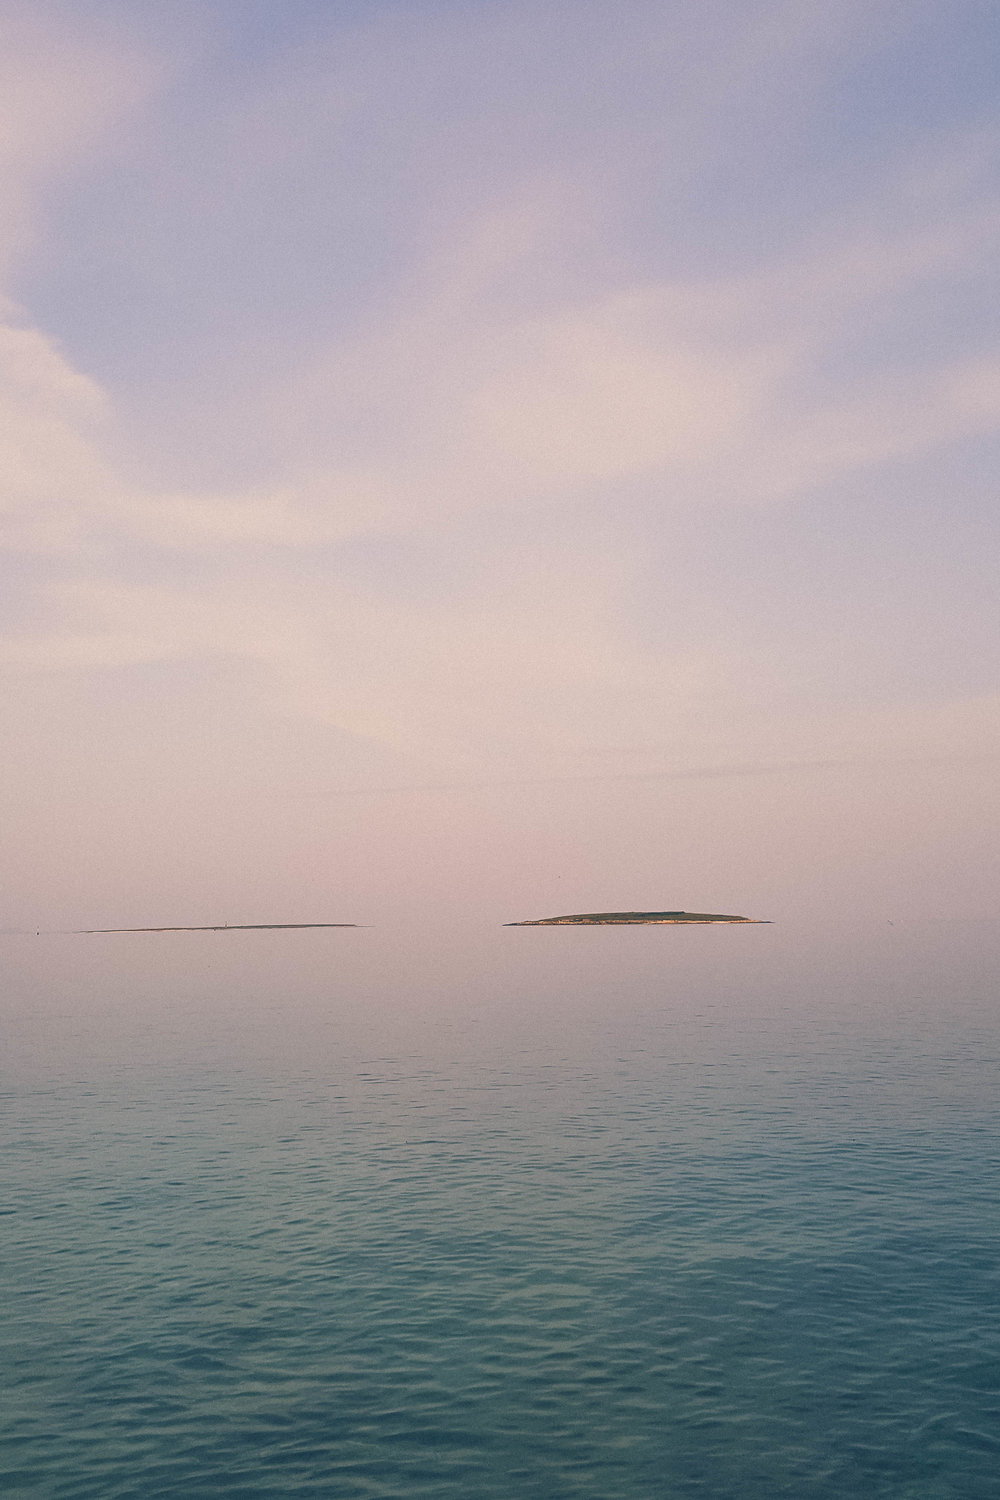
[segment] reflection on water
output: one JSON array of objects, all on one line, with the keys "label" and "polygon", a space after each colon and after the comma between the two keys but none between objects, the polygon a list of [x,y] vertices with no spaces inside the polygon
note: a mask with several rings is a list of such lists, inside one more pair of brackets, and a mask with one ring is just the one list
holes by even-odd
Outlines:
[{"label": "reflection on water", "polygon": [[997,1297],[1000,1196],[996,1127],[998,1034],[988,986],[990,934],[869,934],[848,952],[764,929],[481,933],[449,948],[371,933],[225,938],[180,935],[157,947],[21,946],[8,1005],[2,1237],[7,1289],[4,1494],[56,1497],[230,1496],[765,1497],[995,1496],[1000,1339],[986,1312]]}]

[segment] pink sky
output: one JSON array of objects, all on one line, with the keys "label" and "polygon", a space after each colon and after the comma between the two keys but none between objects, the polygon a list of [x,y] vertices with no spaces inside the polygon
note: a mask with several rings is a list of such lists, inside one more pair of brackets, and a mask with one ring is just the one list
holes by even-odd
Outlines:
[{"label": "pink sky", "polygon": [[498,922],[576,910],[669,906],[798,919],[995,912],[998,739],[995,476],[1000,418],[998,123],[985,8],[975,5],[748,4],[285,6],[269,20],[220,2],[150,18],[134,3],[1,3],[0,294],[4,904],[3,927],[274,920],[390,923],[439,910]]}]

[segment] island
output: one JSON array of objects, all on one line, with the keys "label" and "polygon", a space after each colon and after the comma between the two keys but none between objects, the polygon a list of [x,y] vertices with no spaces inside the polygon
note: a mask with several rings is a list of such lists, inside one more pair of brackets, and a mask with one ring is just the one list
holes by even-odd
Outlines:
[{"label": "island", "polygon": [[508,923],[504,926],[573,925],[624,925],[647,924],[731,923],[769,925],[766,921],[735,915],[698,913],[691,913],[683,911],[592,913],[560,916],[544,919]]},{"label": "island", "polygon": [[110,929],[87,929],[73,930],[65,935],[103,935],[140,933],[274,931],[353,928],[359,924],[337,923],[302,923],[232,924],[228,923],[208,926],[181,926],[141,927]]}]

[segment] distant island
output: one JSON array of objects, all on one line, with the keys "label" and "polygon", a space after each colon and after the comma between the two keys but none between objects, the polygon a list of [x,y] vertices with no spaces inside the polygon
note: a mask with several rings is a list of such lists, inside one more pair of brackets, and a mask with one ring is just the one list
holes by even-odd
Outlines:
[{"label": "distant island", "polygon": [[696,913],[680,911],[665,911],[661,912],[630,912],[575,914],[503,924],[507,926],[569,925],[601,925],[715,923],[745,923],[768,925],[756,919],[735,915]]},{"label": "distant island", "polygon": [[85,929],[75,930],[69,935],[105,935],[121,933],[200,932],[298,930],[326,929],[331,928],[353,928],[358,924],[338,923],[273,923],[269,924],[223,924],[208,926],[183,926],[141,927],[110,929]]}]

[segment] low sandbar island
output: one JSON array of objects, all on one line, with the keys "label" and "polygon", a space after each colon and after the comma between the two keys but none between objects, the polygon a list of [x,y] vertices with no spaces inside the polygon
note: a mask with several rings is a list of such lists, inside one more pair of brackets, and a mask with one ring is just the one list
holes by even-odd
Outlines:
[{"label": "low sandbar island", "polygon": [[119,928],[115,929],[85,929],[73,930],[67,935],[98,935],[189,932],[227,932],[311,930],[315,929],[354,928],[359,924],[320,922],[316,923],[222,924],[202,926],[174,926]]},{"label": "low sandbar island", "polygon": [[509,923],[504,926],[605,925],[672,924],[697,924],[718,923],[768,925],[756,919],[735,915],[699,913],[691,913],[683,911],[660,911],[656,912],[629,912],[577,914]]}]

